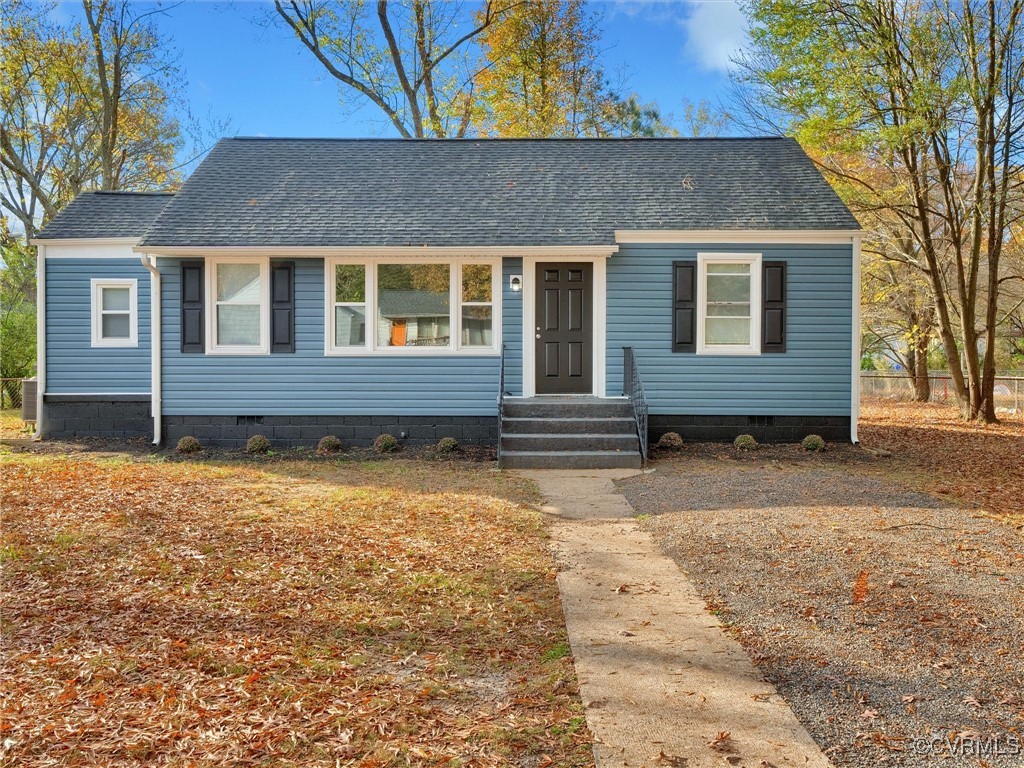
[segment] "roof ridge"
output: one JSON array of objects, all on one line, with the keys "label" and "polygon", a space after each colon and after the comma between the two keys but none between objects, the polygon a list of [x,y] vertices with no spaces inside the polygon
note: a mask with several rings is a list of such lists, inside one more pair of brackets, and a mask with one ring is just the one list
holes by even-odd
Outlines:
[{"label": "roof ridge", "polygon": [[793,137],[765,135],[761,136],[730,136],[712,137],[708,136],[694,137],[683,136],[671,137],[587,137],[580,138],[566,137],[507,137],[417,138],[387,137],[317,137],[285,136],[238,136],[224,137],[219,141],[296,141],[388,143],[470,143],[474,142],[491,143],[516,143],[539,142],[562,143],[647,143],[660,142],[673,143],[727,141],[793,141]]},{"label": "roof ridge", "polygon": [[143,196],[165,196],[170,197],[175,195],[175,192],[165,191],[145,191],[123,190],[87,190],[80,193],[82,195],[99,195],[122,196],[132,195]]}]

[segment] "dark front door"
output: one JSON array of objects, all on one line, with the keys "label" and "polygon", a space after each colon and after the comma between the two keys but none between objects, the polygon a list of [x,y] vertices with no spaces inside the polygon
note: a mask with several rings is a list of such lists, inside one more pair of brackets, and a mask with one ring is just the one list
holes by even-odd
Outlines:
[{"label": "dark front door", "polygon": [[592,394],[593,323],[592,300],[593,265],[589,263],[537,263],[536,268],[536,394]]}]

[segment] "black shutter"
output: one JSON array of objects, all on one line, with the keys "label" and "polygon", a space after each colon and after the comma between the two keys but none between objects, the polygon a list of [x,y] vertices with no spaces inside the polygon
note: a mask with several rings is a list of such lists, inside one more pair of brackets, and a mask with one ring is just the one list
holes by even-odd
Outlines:
[{"label": "black shutter", "polygon": [[294,308],[294,280],[295,262],[271,262],[271,353],[291,353],[295,351]]},{"label": "black shutter", "polygon": [[180,336],[182,353],[204,353],[204,276],[205,266],[203,261],[182,261],[181,266],[181,307]]},{"label": "black shutter", "polygon": [[673,302],[672,315],[673,321],[672,352],[696,352],[697,270],[696,261],[673,262]]},{"label": "black shutter", "polygon": [[765,261],[763,265],[762,353],[786,352],[786,261]]}]

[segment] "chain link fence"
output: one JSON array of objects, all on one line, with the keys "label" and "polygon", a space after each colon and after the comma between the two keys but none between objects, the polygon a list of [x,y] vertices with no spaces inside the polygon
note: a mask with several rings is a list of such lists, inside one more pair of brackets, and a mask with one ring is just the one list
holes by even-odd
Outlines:
[{"label": "chain link fence", "polygon": [[[913,383],[905,374],[869,371],[861,373],[861,398],[877,398],[898,401],[908,401],[914,398]],[[995,380],[994,397],[996,408],[1020,413],[1024,405],[1024,376],[1005,373],[997,376]],[[954,404],[956,399],[951,377],[947,373],[931,371],[928,378],[931,385],[931,403]]]},{"label": "chain link fence", "polygon": [[0,378],[0,409],[19,409],[22,403],[21,378]]}]

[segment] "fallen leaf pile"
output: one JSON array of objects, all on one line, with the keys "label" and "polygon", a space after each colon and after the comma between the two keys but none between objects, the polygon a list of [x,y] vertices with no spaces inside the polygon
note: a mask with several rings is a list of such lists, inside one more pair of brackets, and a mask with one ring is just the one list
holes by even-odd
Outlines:
[{"label": "fallen leaf pile", "polygon": [[455,467],[431,467],[428,479],[401,463],[318,469],[316,478],[282,464],[263,471],[238,467],[11,455],[0,457],[0,500],[3,510],[3,665],[0,669],[0,763],[23,766],[256,765],[404,766],[408,764],[498,766],[521,758],[561,766],[593,765],[570,657],[545,652],[566,641],[553,570],[537,514],[503,493],[501,478]]},{"label": "fallen leaf pile", "polygon": [[1001,414],[1002,422],[991,425],[961,420],[957,409],[948,405],[870,400],[862,405],[859,434],[863,445],[888,449],[894,452],[893,461],[908,466],[931,491],[949,494],[964,503],[1007,518],[1018,526],[1024,523],[1024,417]]}]

